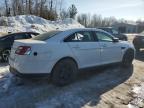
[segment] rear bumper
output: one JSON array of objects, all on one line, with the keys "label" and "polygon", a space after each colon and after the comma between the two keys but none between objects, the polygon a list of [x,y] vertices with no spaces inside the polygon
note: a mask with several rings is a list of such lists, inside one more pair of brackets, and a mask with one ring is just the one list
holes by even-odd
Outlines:
[{"label": "rear bumper", "polygon": [[46,77],[50,77],[50,74],[48,73],[39,73],[41,74],[33,73],[25,74],[21,73],[14,68],[10,66],[9,67],[9,71],[14,75],[18,77],[25,78],[37,78]]}]

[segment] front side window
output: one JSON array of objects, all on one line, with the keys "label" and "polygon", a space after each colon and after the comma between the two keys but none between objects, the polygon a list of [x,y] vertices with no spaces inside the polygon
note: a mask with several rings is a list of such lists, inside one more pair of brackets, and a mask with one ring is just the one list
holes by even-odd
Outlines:
[{"label": "front side window", "polygon": [[82,32],[77,32],[68,37],[65,41],[66,42],[90,42],[94,41],[93,35],[92,32],[86,31],[80,31]]},{"label": "front side window", "polygon": [[113,40],[111,36],[103,32],[95,32],[97,37],[98,41],[107,42],[112,42]]}]

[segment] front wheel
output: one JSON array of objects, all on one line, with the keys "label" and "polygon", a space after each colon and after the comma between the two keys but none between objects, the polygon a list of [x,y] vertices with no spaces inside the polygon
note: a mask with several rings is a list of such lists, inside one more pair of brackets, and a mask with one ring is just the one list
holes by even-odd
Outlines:
[{"label": "front wheel", "polygon": [[74,81],[75,77],[76,79],[76,73],[77,75],[78,68],[76,64],[73,60],[69,59],[63,59],[65,60],[61,60],[61,61],[57,63],[52,72],[52,80],[53,84],[57,85],[58,86],[63,86],[69,84]]},{"label": "front wheel", "polygon": [[136,51],[136,52],[140,52],[140,48],[139,47],[135,47]]},{"label": "front wheel", "polygon": [[134,58],[134,51],[130,49],[131,50],[127,50],[123,57],[122,64],[123,67],[127,67],[131,66]]}]

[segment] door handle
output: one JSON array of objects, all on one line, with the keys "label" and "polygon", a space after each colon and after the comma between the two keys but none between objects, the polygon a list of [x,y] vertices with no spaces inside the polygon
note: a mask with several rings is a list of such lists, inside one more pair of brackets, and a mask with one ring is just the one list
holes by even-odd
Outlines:
[{"label": "door handle", "polygon": [[79,45],[75,45],[75,46],[72,47],[74,48],[79,48]]},{"label": "door handle", "polygon": [[122,50],[126,48],[127,47],[121,47]]},{"label": "door handle", "polygon": [[105,44],[103,44],[102,47],[107,47],[107,45]]}]

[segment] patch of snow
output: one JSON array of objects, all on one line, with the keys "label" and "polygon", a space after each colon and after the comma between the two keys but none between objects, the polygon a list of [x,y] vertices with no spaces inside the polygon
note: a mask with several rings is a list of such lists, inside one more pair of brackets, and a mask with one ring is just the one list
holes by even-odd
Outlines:
[{"label": "patch of snow", "polygon": [[[9,72],[8,67],[10,66],[4,65],[1,64],[0,67],[0,79],[4,79],[2,78],[5,77],[3,76],[8,77]],[[1,80],[0,80],[0,82],[3,81]]]},{"label": "patch of snow", "polygon": [[[63,93],[60,95],[51,99],[45,101],[36,105],[37,107],[38,108],[58,108],[56,107],[60,108],[64,108],[62,107],[67,108],[74,108],[79,107],[80,108],[82,103],[84,103],[84,99],[82,97],[76,96],[78,95],[72,92],[65,92],[67,93]],[[77,101],[74,101],[75,100]],[[66,103],[68,104],[65,104]]]},{"label": "patch of snow", "polygon": [[144,106],[144,83],[142,83],[142,84],[138,86],[134,86],[132,90],[133,95],[134,99],[129,103],[128,107],[131,108],[143,108]]},{"label": "patch of snow", "polygon": [[0,22],[6,21],[5,22],[5,24],[9,26],[0,26],[0,32],[24,32],[24,31],[26,32],[31,31],[41,33],[47,32],[51,30],[62,29],[80,28],[81,28],[85,27],[83,26],[76,21],[70,18],[68,18],[64,20],[50,21],[40,17],[32,15],[18,15],[20,16],[10,17],[0,17]]},{"label": "patch of snow", "polygon": [[2,89],[3,87],[4,91],[7,91],[9,86],[11,82],[11,78],[12,76],[9,72],[9,71],[8,67],[10,67],[6,65],[8,64],[1,64],[0,67],[0,85],[2,81],[3,82],[5,83],[2,85]]},{"label": "patch of snow", "polygon": [[11,74],[9,74],[8,79],[7,79],[2,87],[6,93],[8,90],[8,89],[12,83],[13,77],[13,75]]}]

